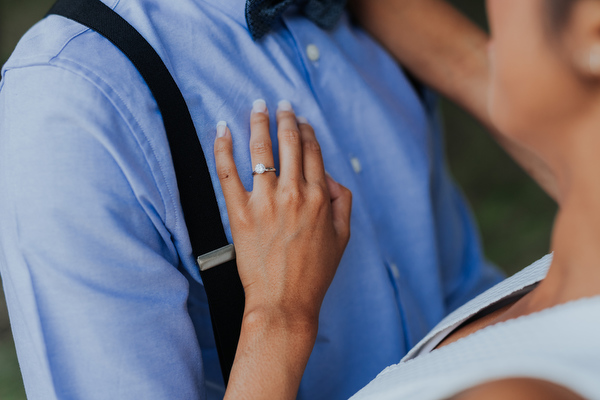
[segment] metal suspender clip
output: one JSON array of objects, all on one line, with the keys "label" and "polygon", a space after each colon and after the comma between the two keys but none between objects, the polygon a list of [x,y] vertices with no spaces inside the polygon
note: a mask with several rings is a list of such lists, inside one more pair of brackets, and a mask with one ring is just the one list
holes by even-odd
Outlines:
[{"label": "metal suspender clip", "polygon": [[229,244],[229,245],[197,257],[197,263],[201,272],[203,272],[220,265],[233,260],[236,258],[235,248],[233,244]]}]

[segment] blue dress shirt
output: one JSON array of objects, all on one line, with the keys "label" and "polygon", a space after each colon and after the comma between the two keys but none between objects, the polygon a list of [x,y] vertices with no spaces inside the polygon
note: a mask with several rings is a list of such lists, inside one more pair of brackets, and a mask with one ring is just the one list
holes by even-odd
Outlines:
[{"label": "blue dress shirt", "polygon": [[[129,61],[103,37],[65,18],[50,15],[31,29],[24,37],[3,70],[0,85],[0,267],[20,363],[28,396],[32,399],[201,399],[222,397],[223,390],[205,295],[194,261],[182,215],[173,168],[161,118],[151,93]],[[323,304],[318,337],[298,394],[300,399],[345,399],[369,382],[383,367],[396,362],[448,313],[499,281],[500,274],[484,261],[471,215],[445,168],[441,134],[431,98],[423,103],[392,57],[345,15],[332,32],[322,30],[290,8],[269,34],[256,44],[249,35],[244,16],[244,0],[104,0],[143,35],[163,58],[185,96],[207,158],[226,231],[230,235],[225,205],[215,172],[213,149],[217,120],[227,120],[233,134],[235,159],[245,186],[252,189],[251,164],[248,148],[250,108],[254,99],[265,98],[272,111],[280,99],[288,99],[314,125],[329,173],[353,191],[352,237],[337,274]]]}]

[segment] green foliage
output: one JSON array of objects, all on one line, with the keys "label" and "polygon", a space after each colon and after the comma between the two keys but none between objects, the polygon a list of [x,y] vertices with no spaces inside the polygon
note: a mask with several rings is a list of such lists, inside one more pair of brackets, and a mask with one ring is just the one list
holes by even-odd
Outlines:
[{"label": "green foliage", "polygon": [[0,337],[0,399],[5,400],[23,400],[26,398],[18,364],[13,341],[9,331]]},{"label": "green foliage", "polygon": [[486,255],[511,275],[548,253],[552,223],[556,210],[556,205],[506,154],[493,140],[482,127],[463,111],[448,101],[442,101],[447,137],[446,141],[450,168],[455,178],[465,193],[473,209],[481,231]]},{"label": "green foliage", "polygon": [[0,0],[0,64],[4,64],[19,39],[27,29],[43,17],[53,4],[54,0]]}]

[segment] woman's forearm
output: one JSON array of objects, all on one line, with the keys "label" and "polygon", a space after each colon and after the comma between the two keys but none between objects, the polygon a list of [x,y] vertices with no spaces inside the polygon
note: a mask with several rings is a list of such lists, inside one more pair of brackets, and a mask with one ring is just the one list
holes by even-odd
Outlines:
[{"label": "woman's forearm", "polygon": [[373,35],[392,55],[416,77],[465,109],[489,129],[493,137],[530,176],[552,197],[557,200],[556,180],[553,174],[542,160],[530,151],[514,143],[507,137],[499,133],[491,120],[487,107],[490,73],[487,51],[489,40],[488,35],[444,0],[351,0],[352,11],[363,27]]},{"label": "woman's forearm", "polygon": [[305,367],[307,363],[315,341],[317,332],[317,318],[294,318],[285,313],[262,310],[257,310],[245,315],[235,360],[226,394],[225,399],[295,399]]},{"label": "woman's forearm", "polygon": [[442,0],[352,0],[351,6],[355,15],[363,27],[368,31],[415,76],[474,115],[485,124],[489,126],[489,118],[486,106],[489,70],[486,49],[489,39],[486,33],[474,24],[449,4]]}]

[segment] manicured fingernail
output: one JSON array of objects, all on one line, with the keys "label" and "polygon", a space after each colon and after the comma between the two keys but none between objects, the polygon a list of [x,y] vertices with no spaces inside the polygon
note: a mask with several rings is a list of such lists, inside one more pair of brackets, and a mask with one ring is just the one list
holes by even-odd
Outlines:
[{"label": "manicured fingernail", "polygon": [[296,118],[298,123],[301,124],[309,124],[308,120],[306,120],[308,119],[302,116],[299,116]]},{"label": "manicured fingernail", "polygon": [[226,135],[227,129],[227,122],[225,121],[219,121],[217,125],[217,137],[220,138],[224,137]]},{"label": "manicured fingernail", "polygon": [[261,99],[257,99],[259,100],[254,101],[252,111],[254,113],[266,113],[267,111],[267,106],[265,100]]},{"label": "manicured fingernail", "polygon": [[287,100],[281,100],[278,104],[278,111],[293,111],[293,109],[291,103]]}]

